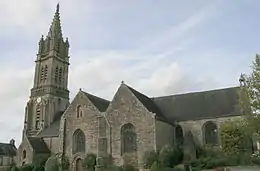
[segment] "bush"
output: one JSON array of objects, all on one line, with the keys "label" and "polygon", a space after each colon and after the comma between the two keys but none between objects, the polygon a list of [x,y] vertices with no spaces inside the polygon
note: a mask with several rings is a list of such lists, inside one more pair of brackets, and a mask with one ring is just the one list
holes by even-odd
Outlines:
[{"label": "bush", "polygon": [[105,170],[106,171],[123,171],[123,168],[119,166],[112,164],[110,165],[108,165]]},{"label": "bush", "polygon": [[61,164],[60,168],[61,166],[63,170],[68,170],[69,168],[69,160],[67,156],[63,156],[61,160]]},{"label": "bush", "polygon": [[203,158],[200,158],[190,163],[192,167],[196,168],[207,169],[213,169],[220,166],[225,166],[226,164],[226,158],[214,158],[207,157]]},{"label": "bush", "polygon": [[137,171],[139,170],[134,167],[135,166],[129,165],[123,165],[122,168],[123,171]]},{"label": "bush", "polygon": [[84,159],[83,164],[83,168],[84,168],[89,171],[93,171],[95,170],[96,162],[96,158],[97,158],[95,154],[91,153],[87,154],[87,155]]},{"label": "bush", "polygon": [[26,164],[23,166],[21,166],[19,170],[22,171],[32,171],[33,169],[33,165],[31,164]]},{"label": "bush", "polygon": [[154,162],[151,167],[150,171],[160,171],[161,169],[158,163],[156,162]]},{"label": "bush", "polygon": [[158,161],[158,153],[154,151],[148,151],[147,153],[146,151],[143,157],[144,167],[146,169],[150,169],[153,164],[154,163]]},{"label": "bush", "polygon": [[220,135],[222,144],[222,148],[223,152],[225,152],[226,155],[236,155],[242,153],[246,153],[244,152],[248,151],[248,135],[246,135],[243,122],[242,120],[237,120],[239,121],[229,121],[222,124],[220,128]]},{"label": "bush", "polygon": [[36,155],[35,160],[34,158],[33,164],[35,167],[36,165],[38,169],[40,166],[44,167],[47,160],[48,160],[49,156],[45,155]]},{"label": "bush", "polygon": [[18,167],[17,166],[13,166],[12,168],[11,166],[11,171],[20,171]]},{"label": "bush", "polygon": [[180,164],[176,166],[173,168],[177,171],[178,170],[182,171],[180,170],[184,171],[185,169],[184,165],[182,164]]},{"label": "bush", "polygon": [[34,166],[32,171],[45,171],[44,166],[36,165]]},{"label": "bush", "polygon": [[45,171],[58,171],[59,169],[59,163],[56,156],[53,156],[49,157],[45,164]]},{"label": "bush", "polygon": [[173,154],[173,148],[169,146],[164,146],[166,147],[163,147],[159,153],[159,157],[158,158],[160,165],[167,167],[169,167],[173,166],[173,163],[172,162],[174,157]]},{"label": "bush", "polygon": [[182,153],[181,149],[174,148],[170,146],[167,145],[163,147],[159,153],[158,160],[160,165],[166,167],[172,168],[176,165],[181,163],[182,159]]}]

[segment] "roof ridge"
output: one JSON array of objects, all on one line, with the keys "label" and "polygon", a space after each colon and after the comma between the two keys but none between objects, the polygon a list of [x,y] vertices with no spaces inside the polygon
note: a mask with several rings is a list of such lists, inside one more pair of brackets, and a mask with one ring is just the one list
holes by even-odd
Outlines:
[{"label": "roof ridge", "polygon": [[81,90],[82,92],[88,96],[89,95],[98,99],[103,100],[109,102],[111,101],[108,100],[93,94],[89,93],[85,91]]},{"label": "roof ridge", "polygon": [[239,88],[239,86],[232,86],[234,87],[230,87],[215,89],[205,90],[193,92],[181,93],[174,94],[162,96],[149,97],[152,99],[156,99],[169,97],[178,96],[188,95],[195,94],[199,94],[211,92],[216,92],[224,90],[233,89]]},{"label": "roof ridge", "polygon": [[107,100],[92,94],[88,93],[84,91],[80,90],[83,94],[87,96],[87,97],[96,108],[101,112],[105,112],[108,107],[110,103],[111,102]]},{"label": "roof ridge", "polygon": [[[167,122],[167,121],[161,110],[159,108],[154,102],[151,98],[140,92],[136,90],[130,86],[129,86],[125,84],[125,85],[135,96],[142,104],[147,110],[151,112],[156,114],[157,119],[160,119],[166,122]],[[146,99],[143,99],[144,98]]]}]

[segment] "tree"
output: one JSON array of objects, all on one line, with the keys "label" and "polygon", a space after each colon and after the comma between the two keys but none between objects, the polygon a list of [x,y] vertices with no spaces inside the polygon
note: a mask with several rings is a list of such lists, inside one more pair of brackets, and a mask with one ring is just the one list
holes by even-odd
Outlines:
[{"label": "tree", "polygon": [[236,120],[232,121],[228,121],[222,124],[220,128],[220,136],[222,144],[222,149],[225,154],[230,155],[236,155],[247,152],[248,148],[248,136],[246,132],[244,130],[245,126],[244,124],[244,120]]},{"label": "tree", "polygon": [[254,61],[253,60],[252,71],[248,76],[244,74],[241,74],[241,76],[239,80],[240,82],[239,98],[239,102],[242,114],[244,114],[245,117],[246,115],[247,127],[250,133],[253,133],[260,134],[260,55],[257,54]]}]

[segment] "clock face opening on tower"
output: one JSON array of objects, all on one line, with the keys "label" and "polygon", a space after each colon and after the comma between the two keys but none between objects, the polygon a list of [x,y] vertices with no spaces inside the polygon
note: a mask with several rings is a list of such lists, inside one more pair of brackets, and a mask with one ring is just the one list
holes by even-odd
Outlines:
[{"label": "clock face opening on tower", "polygon": [[41,101],[41,97],[38,97],[37,99],[37,103],[40,103]]}]

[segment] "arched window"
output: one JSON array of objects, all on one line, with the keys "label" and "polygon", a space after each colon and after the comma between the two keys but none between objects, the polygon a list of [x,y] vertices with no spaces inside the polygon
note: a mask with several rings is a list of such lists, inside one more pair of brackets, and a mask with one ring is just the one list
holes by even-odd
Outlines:
[{"label": "arched window", "polygon": [[82,118],[82,110],[81,105],[78,105],[77,108],[76,112],[77,114],[77,118]]},{"label": "arched window", "polygon": [[128,123],[124,125],[121,128],[121,155],[123,155],[125,153],[129,153],[133,152],[137,150],[137,136],[135,131],[135,127],[130,123]]},{"label": "arched window", "polygon": [[22,154],[22,158],[25,159],[26,159],[26,150],[23,150]]},{"label": "arched window", "polygon": [[178,146],[182,146],[184,141],[183,131],[181,126],[179,125],[178,124],[175,128],[175,133],[176,145]]},{"label": "arched window", "polygon": [[56,67],[55,72],[55,76],[54,77],[56,85],[58,82],[58,67]]},{"label": "arched window", "polygon": [[80,152],[85,153],[85,137],[84,132],[79,129],[77,129],[73,134],[73,154]]},{"label": "arched window", "polygon": [[204,139],[204,143],[207,145],[217,145],[219,144],[218,129],[216,124],[210,121],[209,121],[205,123],[203,127]]}]

